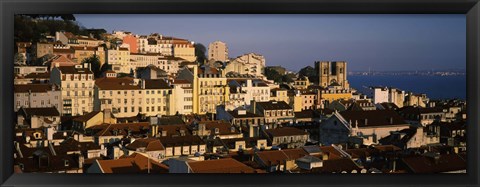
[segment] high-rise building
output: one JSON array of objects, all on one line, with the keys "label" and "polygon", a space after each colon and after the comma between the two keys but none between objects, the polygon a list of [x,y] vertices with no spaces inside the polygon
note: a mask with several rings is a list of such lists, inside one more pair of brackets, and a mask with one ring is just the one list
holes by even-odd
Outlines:
[{"label": "high-rise building", "polygon": [[224,62],[228,60],[228,48],[226,44],[226,43],[220,41],[217,41],[210,43],[208,49],[208,60],[219,61],[220,61]]},{"label": "high-rise building", "polygon": [[347,62],[343,61],[316,61],[315,64],[316,71],[318,72],[319,81],[319,85],[324,87],[331,86],[340,86],[343,88],[349,88],[349,84],[347,78]]}]

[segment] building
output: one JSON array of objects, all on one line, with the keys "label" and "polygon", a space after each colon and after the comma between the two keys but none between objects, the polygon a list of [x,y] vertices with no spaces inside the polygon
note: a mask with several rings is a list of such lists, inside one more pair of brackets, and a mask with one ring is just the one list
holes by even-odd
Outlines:
[{"label": "building", "polygon": [[168,173],[168,166],[151,159],[144,155],[139,153],[136,153],[131,155],[123,157],[119,159],[113,160],[95,160],[92,166],[87,169],[87,173],[96,173],[119,174],[136,174],[143,173],[148,174],[153,173],[157,174],[162,173]]},{"label": "building", "polygon": [[39,108],[54,107],[59,110],[62,106],[62,94],[59,86],[54,84],[23,84],[21,85],[14,85],[14,104],[15,102],[14,111],[17,112],[21,107],[28,108]]},{"label": "building", "polygon": [[177,78],[187,80],[193,83],[193,113],[199,114],[214,113],[216,112],[216,107],[219,105],[224,105],[228,101],[229,97],[229,88],[227,84],[227,79],[225,78],[220,70],[207,66],[199,68],[197,66],[193,66],[193,68],[184,67],[178,74]]},{"label": "building", "polygon": [[175,108],[172,110],[179,114],[189,114],[193,113],[193,87],[192,83],[186,80],[182,79],[173,79],[171,83],[173,86],[173,92],[175,95],[174,103]]},{"label": "building", "polygon": [[221,41],[217,41],[210,43],[208,47],[208,60],[214,61],[218,61],[225,62],[229,60],[228,53],[228,49],[227,44]]},{"label": "building", "polygon": [[385,87],[372,87],[372,92],[373,100],[374,104],[383,103],[393,103],[399,107],[403,107],[405,100],[405,91],[399,90],[400,89],[389,87],[391,88]]},{"label": "building", "polygon": [[173,41],[173,56],[176,57],[184,59],[188,61],[192,62],[196,60],[194,43],[187,40],[174,38],[172,41]]},{"label": "building", "polygon": [[27,75],[31,73],[47,73],[48,71],[48,67],[42,66],[14,66],[14,73],[17,75],[23,76]]},{"label": "building", "polygon": [[60,122],[60,114],[56,108],[54,107],[45,107],[43,108],[20,108],[17,115],[17,121],[18,127],[38,128],[43,127],[54,127],[56,130]]},{"label": "building", "polygon": [[279,102],[281,101],[285,101],[283,102],[289,103],[289,97],[287,93],[288,93],[288,90],[281,88],[273,88],[275,89],[271,89],[270,94],[270,100]]},{"label": "building", "polygon": [[347,62],[343,61],[316,61],[315,64],[316,72],[318,73],[319,79],[319,85],[325,87],[326,87],[335,83],[339,84],[342,88],[349,88],[349,84],[347,78]]},{"label": "building", "polygon": [[104,124],[105,123],[109,124],[113,124],[117,123],[116,119],[112,114],[110,110],[106,110],[102,111],[94,111],[89,113],[82,116],[77,117],[72,120],[72,130],[74,130],[80,132],[84,132],[85,129],[98,125]]},{"label": "building", "polygon": [[405,101],[403,105],[404,106],[413,106],[426,107],[429,101],[429,98],[425,95],[427,94],[415,94],[411,92],[407,92],[405,95]]},{"label": "building", "polygon": [[172,166],[170,166],[170,173],[236,173],[240,174],[249,173],[258,173],[260,172],[234,159],[230,158],[223,158],[225,159],[205,160],[201,161],[189,160],[184,160],[176,159],[175,161],[171,162]]},{"label": "building", "polygon": [[294,115],[293,108],[289,105],[286,103],[282,101],[279,102],[275,101],[269,101],[267,102],[254,102],[250,108],[253,113],[264,116],[265,118],[265,125],[267,125],[267,129],[274,128],[275,128],[280,124],[292,124],[294,120]]},{"label": "building", "polygon": [[138,53],[138,42],[136,36],[132,35],[133,34],[130,34],[126,35],[122,37],[123,39],[122,43],[124,44],[128,44],[128,46],[130,53]]},{"label": "building", "polygon": [[257,77],[263,77],[264,70],[265,66],[265,59],[263,55],[253,53],[248,53],[238,57],[228,62],[227,63],[224,70],[225,73],[234,72],[240,74],[246,74],[253,75]]},{"label": "building", "polygon": [[197,123],[194,123],[192,133],[196,135],[201,137],[205,137],[209,139],[213,139],[217,138],[224,139],[243,138],[243,134],[239,131],[239,129],[229,123],[229,122],[221,120],[216,120],[218,121],[201,121]]},{"label": "building", "polygon": [[239,128],[240,128],[244,135],[244,137],[258,137],[260,132],[260,128],[264,125],[265,118],[261,115],[253,113],[244,109],[238,109],[231,111],[226,111],[224,107],[222,106],[218,106],[217,109],[217,114],[216,119],[219,120],[225,120],[229,122],[233,125]]},{"label": "building", "polygon": [[137,116],[138,114],[142,114],[146,116],[167,115],[172,115],[174,106],[174,97],[171,86],[165,81],[160,79],[150,80],[139,80],[128,77],[118,78],[116,77],[115,73],[111,73],[106,77],[95,80],[95,109],[99,111],[110,109],[115,117],[128,117]]},{"label": "building", "polygon": [[53,43],[38,42],[35,44],[35,48],[36,58],[40,58],[46,55],[53,54],[53,50],[54,48]]},{"label": "building", "polygon": [[144,138],[142,139],[137,139],[135,140],[131,143],[124,147],[124,150],[125,154],[123,155],[131,155],[137,153],[145,154],[149,158],[158,161],[165,158],[165,148],[158,139],[154,138]]},{"label": "building", "polygon": [[406,106],[404,107],[399,109],[399,114],[404,117],[407,122],[413,125],[415,125],[420,126],[418,125],[424,126],[428,125],[434,122],[434,121],[438,121],[445,122],[446,120],[445,114],[447,110],[440,107],[428,108],[416,107],[410,106]]},{"label": "building", "polygon": [[308,78],[309,77],[302,76],[300,77],[295,80],[294,79],[293,87],[296,89],[307,89],[310,84],[310,82]]},{"label": "building", "polygon": [[99,60],[101,65],[103,65],[106,61],[106,55],[103,47],[99,46],[73,46],[71,47],[74,51],[74,61],[79,64],[81,63],[86,59],[91,57],[95,55]]},{"label": "building", "polygon": [[62,115],[74,115],[72,116],[82,115],[93,111],[94,95],[93,96],[94,88],[94,79],[92,71],[89,69],[88,64],[84,64],[83,66],[81,65],[58,67],[56,67],[51,71],[50,80],[52,84],[59,85],[62,93],[61,97],[62,101],[62,105],[59,107],[59,111],[61,111]]},{"label": "building", "polygon": [[129,74],[135,69],[130,66],[130,52],[128,48],[121,48],[117,47],[116,49],[108,49],[106,53],[106,56],[107,62],[112,68],[112,70],[118,73],[124,73]]},{"label": "building", "polygon": [[303,130],[293,127],[280,127],[282,128],[270,129],[265,130],[265,134],[268,139],[272,142],[272,146],[276,146],[289,149],[290,148],[295,148],[302,147],[306,144],[309,139],[309,134]]},{"label": "building", "polygon": [[267,172],[287,172],[295,169],[298,167],[295,161],[300,158],[310,154],[303,149],[298,148],[296,149],[275,150],[269,151],[264,151],[256,152],[254,156],[254,161],[259,164],[261,168],[263,168]]},{"label": "building", "polygon": [[[244,102],[241,106],[246,105],[251,105],[251,102],[254,101],[259,102],[263,102],[270,101],[270,89],[267,84],[261,80],[257,79],[244,79],[246,80],[238,79],[227,79],[228,83],[230,87],[237,88],[239,93],[240,92],[245,93],[243,98]],[[234,108],[239,107],[238,105]]]},{"label": "building", "polygon": [[328,119],[320,124],[320,141],[323,145],[340,144],[349,142],[349,137],[355,137],[360,139],[360,142],[355,142],[361,145],[366,145],[377,144],[379,139],[389,136],[391,131],[398,131],[404,129],[410,128],[410,124],[404,121],[404,119],[394,111],[390,110],[382,110],[356,111],[348,110],[341,112],[336,112]]}]

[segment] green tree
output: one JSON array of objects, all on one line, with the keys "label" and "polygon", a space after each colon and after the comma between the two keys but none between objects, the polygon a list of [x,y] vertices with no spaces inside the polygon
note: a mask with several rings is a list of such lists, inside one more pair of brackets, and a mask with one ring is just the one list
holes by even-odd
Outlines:
[{"label": "green tree", "polygon": [[94,77],[97,78],[101,77],[102,73],[101,70],[100,61],[97,55],[93,55],[93,56],[86,58],[81,62],[84,63],[90,64],[91,70],[94,74]]},{"label": "green tree", "polygon": [[278,83],[279,83],[283,82],[282,77],[282,75],[275,70],[270,68],[265,68],[265,77],[266,75],[267,79],[272,80]]},{"label": "green tree", "polygon": [[310,67],[312,66],[308,66],[303,68],[299,71],[299,75],[302,76],[308,77],[309,81],[312,82],[318,82],[318,75],[315,69],[316,68]]},{"label": "green tree", "polygon": [[203,44],[199,43],[195,43],[194,45],[195,51],[196,61],[202,65],[203,65],[203,63],[207,60],[206,53],[207,49],[206,48]]}]

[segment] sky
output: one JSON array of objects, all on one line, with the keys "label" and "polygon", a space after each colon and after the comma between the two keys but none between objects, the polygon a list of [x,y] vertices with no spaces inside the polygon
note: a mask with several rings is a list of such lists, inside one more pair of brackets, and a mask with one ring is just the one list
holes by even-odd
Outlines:
[{"label": "sky", "polygon": [[369,70],[378,71],[423,70],[466,69],[466,19],[464,14],[408,15],[339,15],[331,14],[301,15],[239,15],[231,14],[227,15],[163,14],[123,14],[110,15],[100,14],[75,14],[76,19],[79,23],[87,28],[103,28],[110,33],[115,30],[122,30],[144,35],[155,33],[187,39],[205,45],[208,49],[208,44],[214,41],[219,40],[227,43],[230,57],[235,57],[252,52],[264,55],[267,66],[280,65],[290,70],[297,71],[306,66],[314,66],[314,61],[348,61],[348,71],[365,71]]}]

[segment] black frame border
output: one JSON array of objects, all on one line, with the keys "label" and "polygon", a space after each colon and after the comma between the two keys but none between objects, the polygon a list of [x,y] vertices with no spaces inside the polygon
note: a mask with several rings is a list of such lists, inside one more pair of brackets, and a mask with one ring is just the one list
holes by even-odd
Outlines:
[{"label": "black frame border", "polygon": [[[479,186],[478,176],[479,172],[478,157],[479,159],[478,136],[480,132],[478,126],[480,87],[479,89],[480,17],[480,5],[479,0],[296,0],[205,0],[201,2],[193,0],[85,0],[62,0],[1,0],[0,5],[0,44],[1,70],[0,79],[1,84],[0,99],[0,120],[5,123],[0,126],[0,185],[5,186],[133,186],[209,186],[213,185],[228,186],[307,186],[395,186],[399,185],[418,186]],[[244,174],[240,175],[232,174],[199,174],[133,175],[119,174],[115,175],[73,174],[13,174],[13,125],[13,90],[13,31],[13,14],[36,14],[34,13],[50,14],[116,14],[120,13],[129,14],[154,14],[159,13],[174,14],[237,14],[241,13],[254,14],[400,14],[466,14],[467,42],[467,83],[468,149],[467,155],[468,159],[467,174],[438,174],[422,175],[400,174],[366,174],[362,175],[348,174],[338,174],[316,175],[312,174],[283,176],[276,174],[261,175]]]}]

